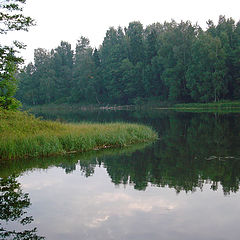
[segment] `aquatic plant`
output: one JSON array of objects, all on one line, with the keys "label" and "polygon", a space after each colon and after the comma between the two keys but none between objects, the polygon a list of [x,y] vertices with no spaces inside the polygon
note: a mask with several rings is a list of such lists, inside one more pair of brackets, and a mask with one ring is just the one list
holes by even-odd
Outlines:
[{"label": "aquatic plant", "polygon": [[143,125],[127,123],[94,123],[82,123],[76,124],[47,121],[35,117],[25,112],[17,112],[0,110],[0,158],[7,159],[22,157],[45,156],[61,153],[83,152],[91,150],[95,150],[113,147],[121,147],[136,143],[151,141],[157,139],[157,134],[150,128]]}]

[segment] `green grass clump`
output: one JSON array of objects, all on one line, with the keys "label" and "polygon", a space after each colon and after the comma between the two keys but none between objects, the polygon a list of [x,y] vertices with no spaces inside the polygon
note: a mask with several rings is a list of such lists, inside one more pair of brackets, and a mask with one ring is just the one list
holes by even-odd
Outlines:
[{"label": "green grass clump", "polygon": [[69,124],[42,120],[26,113],[27,112],[19,112],[5,111],[0,109],[0,159],[8,159],[20,157],[46,156],[60,153],[75,152],[83,152],[91,150],[101,149],[111,147],[119,147],[126,146],[131,144],[145,142],[157,139],[157,135],[151,128],[137,124],[121,123],[99,124],[86,123],[74,124]]},{"label": "green grass clump", "polygon": [[173,107],[175,108],[192,109],[216,109],[220,110],[229,109],[236,109],[240,108],[240,101],[219,101],[219,102],[201,103],[193,103],[177,104]]}]

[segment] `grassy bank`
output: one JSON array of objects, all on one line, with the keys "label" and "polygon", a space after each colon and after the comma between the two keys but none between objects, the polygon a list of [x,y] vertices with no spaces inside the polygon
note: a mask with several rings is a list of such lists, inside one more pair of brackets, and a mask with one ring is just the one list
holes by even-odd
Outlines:
[{"label": "grassy bank", "polygon": [[174,105],[174,108],[181,109],[215,109],[220,110],[233,109],[239,109],[240,111],[240,101],[218,101],[220,102],[202,103],[194,103],[178,104]]},{"label": "grassy bank", "polygon": [[61,153],[82,152],[112,147],[120,147],[136,143],[151,141],[157,139],[157,134],[150,128],[142,125],[121,123],[103,124],[92,124],[88,123],[74,124],[67,124],[58,122],[46,121],[41,120],[23,112],[13,112],[0,110],[0,158],[5,159],[24,157],[41,156],[46,156]]}]

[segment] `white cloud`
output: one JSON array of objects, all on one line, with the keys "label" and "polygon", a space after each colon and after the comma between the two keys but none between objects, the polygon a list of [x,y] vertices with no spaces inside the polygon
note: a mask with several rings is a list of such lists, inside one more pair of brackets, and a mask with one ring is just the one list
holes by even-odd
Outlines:
[{"label": "white cloud", "polygon": [[[116,216],[121,218],[124,217],[129,217],[133,216],[138,212],[147,213],[154,212],[158,214],[163,213],[170,210],[174,210],[177,206],[176,203],[161,198],[157,196],[152,196],[145,198],[143,198],[140,196],[137,197],[123,192],[107,192],[101,194],[97,196],[91,200],[89,198],[89,203],[92,208],[95,208],[94,215],[88,214],[88,218],[84,220],[85,225],[89,227],[98,227],[105,222]],[[74,203],[78,204],[78,200]]]},{"label": "white cloud", "polygon": [[57,47],[61,40],[65,40],[73,44],[73,48],[76,41],[81,35],[85,36],[89,38],[92,46],[98,47],[102,42],[107,29],[111,26],[127,26],[130,21],[138,20],[142,22],[145,26],[151,23],[169,21],[174,18],[176,21],[189,20],[194,23],[198,22],[202,27],[206,27],[205,23],[208,19],[212,19],[216,23],[220,14],[232,17],[237,21],[239,20],[239,12],[240,2],[236,0],[221,1],[213,0],[191,1],[193,0],[170,0],[166,1],[152,0],[123,0],[119,1],[105,0],[90,0],[86,1],[72,0],[27,0],[25,8],[25,15],[30,15],[36,20],[37,26],[33,28],[27,33],[14,33],[7,36],[8,41],[16,38],[21,40],[29,46],[26,51],[22,53],[28,61],[33,59],[33,49],[40,47],[49,49]]}]

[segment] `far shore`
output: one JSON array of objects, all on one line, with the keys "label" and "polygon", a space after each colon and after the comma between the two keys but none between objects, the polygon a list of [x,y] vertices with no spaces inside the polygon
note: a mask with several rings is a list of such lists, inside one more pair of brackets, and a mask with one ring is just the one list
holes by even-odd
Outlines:
[{"label": "far shore", "polygon": [[23,107],[31,112],[35,112],[62,111],[76,112],[74,111],[132,111],[139,110],[137,111],[146,110],[165,110],[182,111],[191,112],[189,111],[197,112],[195,111],[202,112],[215,112],[217,111],[240,112],[240,101],[224,101],[205,103],[174,103],[166,102],[154,101],[148,103],[148,102],[138,105],[122,105],[112,104],[114,105],[106,104],[90,104],[82,105],[76,104],[72,105],[68,104],[52,104],[54,103],[49,104],[32,106],[27,106]]}]

